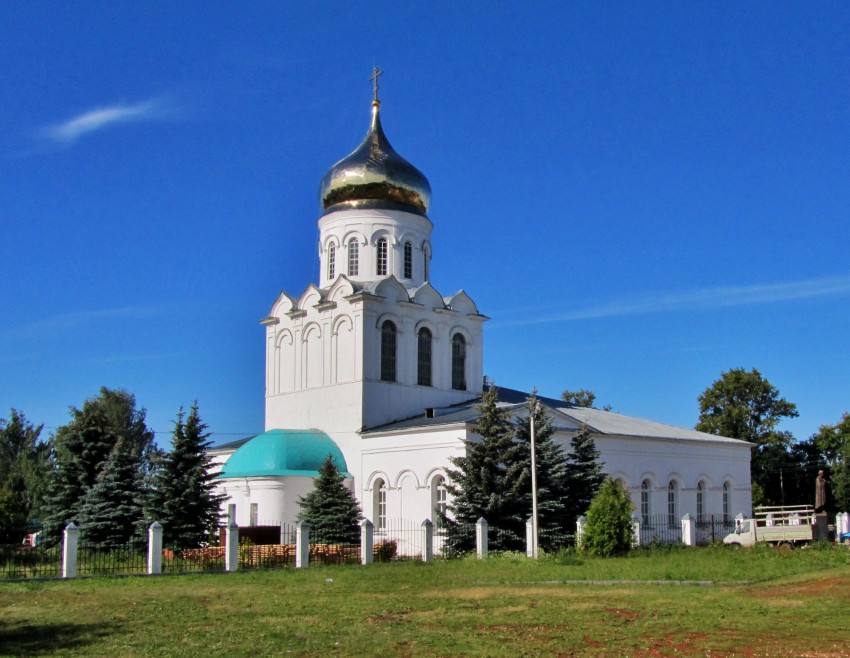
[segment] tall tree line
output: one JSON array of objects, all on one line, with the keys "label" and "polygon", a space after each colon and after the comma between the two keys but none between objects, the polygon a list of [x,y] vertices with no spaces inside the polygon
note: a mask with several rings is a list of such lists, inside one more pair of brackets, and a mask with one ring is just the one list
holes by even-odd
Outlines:
[{"label": "tall tree line", "polygon": [[81,408],[70,408],[71,420],[46,441],[40,440],[41,427],[36,428],[20,413],[12,409],[9,422],[0,420],[0,542],[19,541],[30,521],[39,523],[45,543],[57,543],[66,525],[72,521],[81,527],[81,539],[92,548],[110,549],[142,537],[153,520],[163,524],[165,545],[176,548],[197,546],[206,540],[210,528],[217,523],[221,498],[213,493],[214,483],[210,470],[208,434],[195,403],[186,417],[181,408],[173,430],[171,450],[165,452],[156,446],[153,432],[145,425],[146,410],[137,407],[135,397],[127,391],[102,387],[98,395],[86,400]]},{"label": "tall tree line", "polygon": [[465,454],[452,460],[447,487],[452,499],[442,520],[447,530],[447,547],[454,552],[465,552],[474,549],[474,524],[483,517],[493,529],[489,543],[494,550],[524,550],[526,523],[532,513],[531,459],[531,436],[530,419],[534,418],[538,509],[538,546],[544,550],[553,550],[565,545],[574,533],[577,517],[583,514],[604,479],[598,453],[589,432],[585,428],[572,439],[572,450],[568,454],[555,442],[551,422],[534,393],[527,399],[523,412],[515,415],[499,403],[497,390],[493,385],[483,394],[478,418],[473,428],[476,438],[467,442]]},{"label": "tall tree line", "polygon": [[699,417],[695,429],[717,435],[741,439],[752,443],[751,472],[754,505],[813,504],[815,496],[815,480],[818,470],[826,469],[831,496],[827,506],[830,511],[850,511],[850,417],[846,412],[835,425],[823,425],[814,435],[799,441],[789,432],[778,429],[782,421],[799,415],[795,404],[784,398],[776,387],[756,369],[733,368],[725,372],[699,396]]}]

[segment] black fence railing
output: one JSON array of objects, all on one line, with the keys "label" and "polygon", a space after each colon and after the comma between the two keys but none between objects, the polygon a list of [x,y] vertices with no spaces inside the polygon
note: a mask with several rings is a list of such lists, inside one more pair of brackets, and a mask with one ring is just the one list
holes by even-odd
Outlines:
[{"label": "black fence railing", "polygon": [[652,516],[642,518],[640,524],[640,545],[646,545],[656,543],[674,543],[682,541],[682,537],[681,522],[679,518],[668,515],[650,515]]},{"label": "black fence railing", "polygon": [[147,572],[147,539],[135,539],[123,545],[105,548],[92,545],[83,537],[80,541],[77,556],[77,575],[81,576],[142,574]]},{"label": "black fence railing", "polygon": [[161,566],[163,573],[179,573],[225,571],[225,552],[224,547],[214,546],[207,547],[174,550],[164,547]]},{"label": "black fence railing", "polygon": [[62,554],[60,545],[48,548],[44,546],[26,546],[18,544],[0,545],[0,579],[55,578],[62,576]]},{"label": "black fence railing", "polygon": [[[240,568],[247,569],[294,567],[296,562],[296,539],[297,535],[295,525],[277,525],[249,526],[239,529],[239,544],[238,559]],[[223,546],[227,542],[222,541]]]},{"label": "black fence railing", "polygon": [[724,537],[735,530],[735,520],[727,517],[725,520],[722,516],[711,515],[706,517],[701,517],[696,520],[696,545],[703,546],[715,543],[722,542]]}]

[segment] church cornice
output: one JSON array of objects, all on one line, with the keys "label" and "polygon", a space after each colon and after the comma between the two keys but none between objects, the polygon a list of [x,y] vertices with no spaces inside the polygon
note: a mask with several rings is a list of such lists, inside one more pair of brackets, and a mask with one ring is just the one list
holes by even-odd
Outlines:
[{"label": "church cornice", "polygon": [[279,324],[280,320],[279,318],[272,316],[267,316],[259,321],[260,324],[267,326],[271,326]]},{"label": "church cornice", "polygon": [[385,299],[381,296],[377,295],[364,291],[361,291],[354,294],[344,297],[345,300],[351,303],[366,301],[379,301]]},{"label": "church cornice", "polygon": [[337,308],[337,303],[334,301],[325,301],[317,304],[312,307],[321,312],[323,312],[335,309]]},{"label": "church cornice", "polygon": [[285,315],[292,319],[301,318],[307,316],[307,311],[302,309],[297,309],[285,313]]}]

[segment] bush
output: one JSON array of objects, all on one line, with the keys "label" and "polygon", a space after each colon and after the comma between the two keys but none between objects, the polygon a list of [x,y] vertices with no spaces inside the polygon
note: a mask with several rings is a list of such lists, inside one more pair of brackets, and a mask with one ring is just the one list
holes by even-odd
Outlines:
[{"label": "bush", "polygon": [[628,493],[622,485],[612,479],[607,479],[593,500],[587,513],[587,520],[580,548],[591,556],[602,557],[627,554],[632,544],[632,514],[633,506]]}]

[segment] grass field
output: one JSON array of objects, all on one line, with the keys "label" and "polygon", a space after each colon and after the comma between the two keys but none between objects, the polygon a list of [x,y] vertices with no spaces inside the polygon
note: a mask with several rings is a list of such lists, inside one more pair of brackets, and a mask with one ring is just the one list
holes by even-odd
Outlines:
[{"label": "grass field", "polygon": [[628,558],[595,560],[565,553],[534,562],[520,556],[414,563],[375,564],[369,567],[312,567],[306,570],[256,571],[231,574],[88,579],[72,581],[0,583],[0,655],[202,656],[667,656],[850,656],[850,550],[838,546],[782,552],[764,548],[737,551],[719,548],[640,551]]}]

